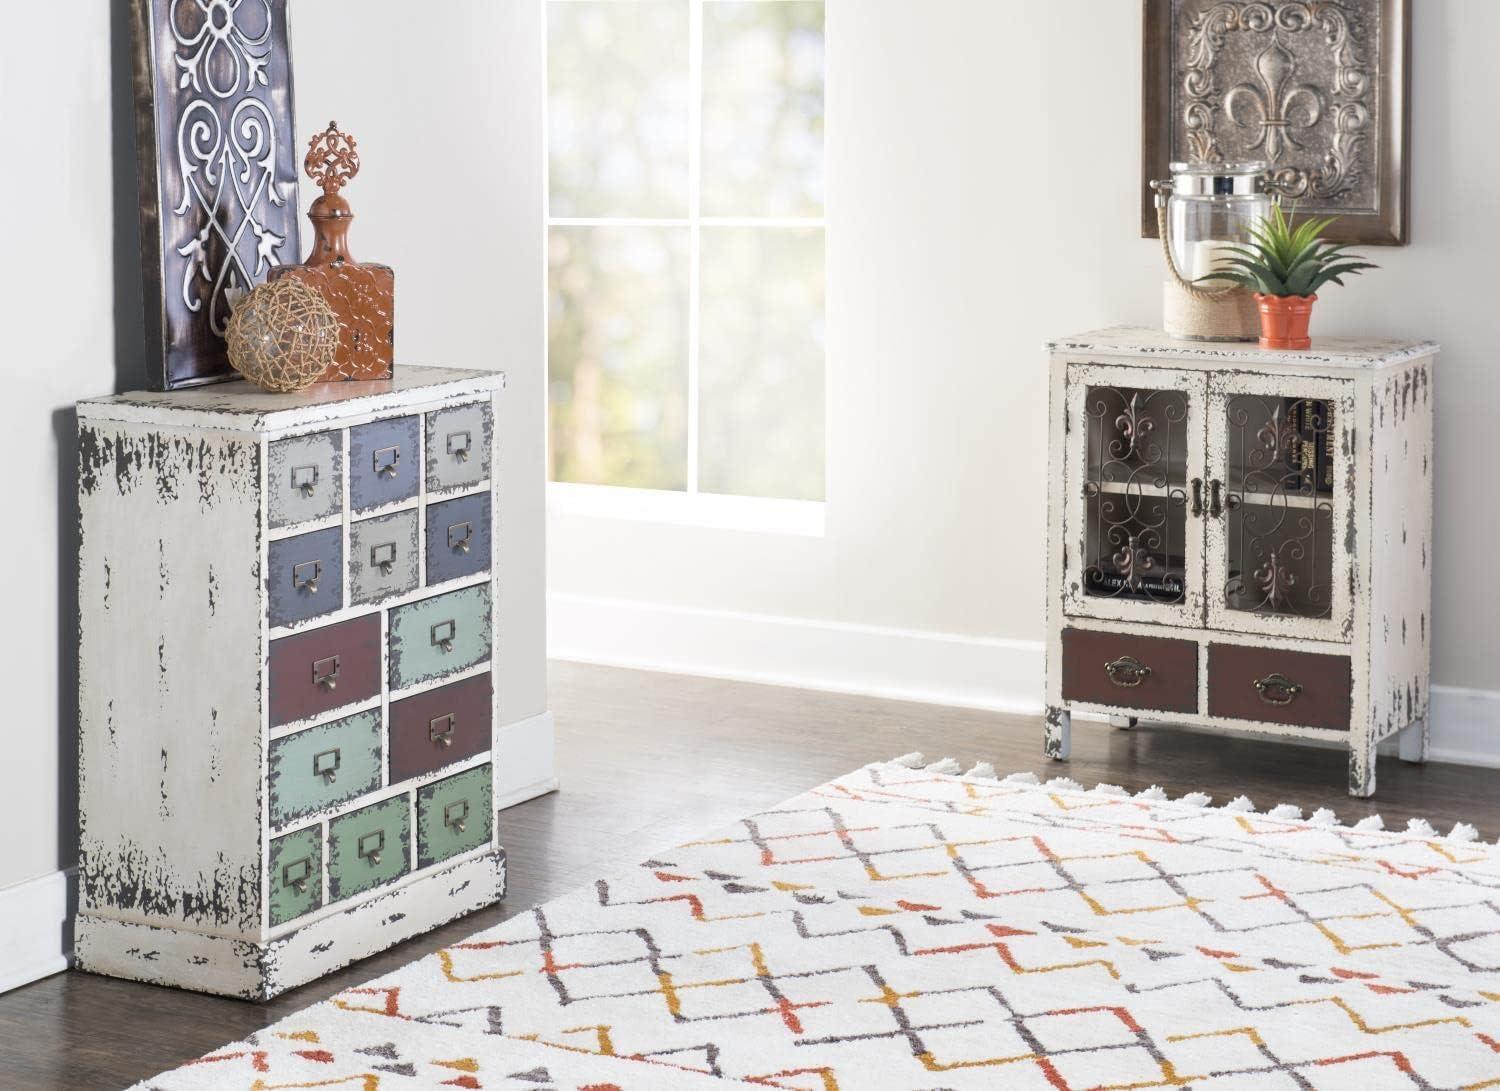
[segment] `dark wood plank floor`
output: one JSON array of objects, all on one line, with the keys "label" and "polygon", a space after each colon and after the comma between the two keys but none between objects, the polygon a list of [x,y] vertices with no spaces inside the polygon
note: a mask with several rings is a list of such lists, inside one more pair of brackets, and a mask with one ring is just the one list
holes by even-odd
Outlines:
[{"label": "dark wood plank floor", "polygon": [[511,859],[511,889],[503,906],[476,914],[262,1006],[75,973],[61,974],[0,997],[0,1090],[120,1088],[196,1057],[340,990],[395,968],[592,879],[867,763],[913,750],[1050,776],[1066,774],[1087,785],[1103,781],[1138,790],[1158,782],[1175,795],[1198,789],[1223,800],[1244,792],[1263,808],[1279,802],[1332,807],[1346,822],[1379,811],[1391,825],[1422,815],[1444,828],[1458,819],[1475,823],[1488,840],[1500,833],[1500,772],[1441,765],[1413,767],[1382,757],[1377,799],[1363,803],[1344,795],[1346,757],[1336,750],[1295,747],[1164,728],[1116,731],[1102,724],[1075,723],[1073,760],[1062,767],[1041,757],[1041,724],[1037,719],[721,681],[554,663],[551,681],[563,791],[504,812],[501,833]]}]

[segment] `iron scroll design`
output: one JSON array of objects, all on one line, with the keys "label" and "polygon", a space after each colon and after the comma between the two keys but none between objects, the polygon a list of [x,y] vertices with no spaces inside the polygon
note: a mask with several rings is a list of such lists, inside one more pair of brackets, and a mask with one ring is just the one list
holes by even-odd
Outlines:
[{"label": "iron scroll design", "polygon": [[1089,596],[1133,599],[1168,605],[1183,603],[1186,591],[1181,565],[1186,532],[1187,493],[1186,468],[1188,400],[1181,391],[1141,391],[1098,386],[1088,388],[1085,398],[1087,464],[1083,489],[1087,514],[1084,587]]}]

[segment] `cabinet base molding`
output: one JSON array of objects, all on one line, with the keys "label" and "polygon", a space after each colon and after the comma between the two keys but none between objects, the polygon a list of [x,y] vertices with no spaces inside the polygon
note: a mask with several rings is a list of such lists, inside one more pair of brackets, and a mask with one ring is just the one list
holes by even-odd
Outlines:
[{"label": "cabinet base molding", "polygon": [[266,1000],[498,901],[506,890],[505,851],[496,849],[431,872],[392,891],[317,920],[283,936],[259,943],[120,920],[83,913],[75,919],[75,950],[78,968],[84,971],[255,1001]]}]

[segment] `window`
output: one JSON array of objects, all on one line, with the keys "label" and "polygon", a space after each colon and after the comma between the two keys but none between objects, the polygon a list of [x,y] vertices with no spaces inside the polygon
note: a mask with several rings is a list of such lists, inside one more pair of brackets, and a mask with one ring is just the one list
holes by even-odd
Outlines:
[{"label": "window", "polygon": [[548,0],[548,128],[549,470],[553,481],[696,494],[737,497],[820,502],[825,494],[824,208],[823,201],[824,4],[811,0]]}]

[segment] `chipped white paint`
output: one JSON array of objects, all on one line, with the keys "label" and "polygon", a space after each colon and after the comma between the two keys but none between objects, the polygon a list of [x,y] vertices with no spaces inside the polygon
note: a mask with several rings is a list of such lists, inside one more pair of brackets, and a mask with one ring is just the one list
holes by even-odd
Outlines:
[{"label": "chipped white paint", "polygon": [[[349,554],[347,428],[375,419],[495,403],[505,382],[497,373],[404,367],[391,382],[330,384],[301,395],[269,395],[239,383],[164,395],[135,394],[80,403],[80,897],[76,948],[82,968],[206,991],[264,998],[488,903],[504,892],[504,870],[497,832],[480,848],[352,898],[327,905],[328,822],[332,819],[391,796],[406,798],[413,831],[418,788],[492,759],[488,752],[403,783],[389,783],[387,761],[379,788],[332,808],[273,828],[265,778],[269,740],[367,708],[380,711],[384,734],[389,702],[384,642],[385,610],[465,585],[489,583],[497,605],[500,537],[496,532],[489,573],[336,611],[279,629],[267,626],[265,579],[270,539],[325,526],[340,527]],[[383,617],[380,696],[271,730],[267,670],[270,640],[376,613]],[[269,446],[280,438],[332,432],[343,450],[342,515],[271,531],[267,484]],[[324,840],[323,907],[272,927],[267,859],[272,838],[311,828]],[[498,492],[499,464],[492,433],[489,478],[465,492]],[[417,498],[388,508],[419,514],[428,497],[424,475]],[[490,662],[434,681],[426,689],[492,670]],[[492,609],[491,648],[499,647],[502,610]],[[349,604],[349,565],[339,577]],[[491,770],[506,762],[497,744]]]},{"label": "chipped white paint", "polygon": [[[1425,761],[1429,734],[1430,602],[1433,374],[1438,346],[1430,342],[1341,339],[1319,340],[1311,353],[1264,352],[1253,346],[1177,342],[1156,331],[1124,327],[1055,340],[1050,352],[1050,478],[1057,486],[1048,494],[1048,619],[1045,750],[1054,759],[1068,757],[1072,711],[1173,722],[1274,737],[1340,741],[1350,748],[1350,794],[1367,797],[1375,790],[1375,748],[1381,740],[1403,730],[1400,749],[1403,760]],[[1188,452],[1188,479],[1227,480],[1227,399],[1241,393],[1323,398],[1334,402],[1338,446],[1333,473],[1333,604],[1330,618],[1272,618],[1229,610],[1217,600],[1228,558],[1227,519],[1189,518],[1185,553],[1190,590],[1186,603],[1171,607],[1091,599],[1080,592],[1084,557],[1081,485],[1084,451],[1083,393],[1089,383],[1187,391],[1191,400],[1188,426],[1202,450]],[[1285,649],[1350,657],[1353,685],[1347,732],[1208,716],[1208,644],[1212,643]],[[1064,701],[1062,694],[1062,632],[1065,627],[1188,640],[1198,644],[1198,712],[1189,714]]]}]

